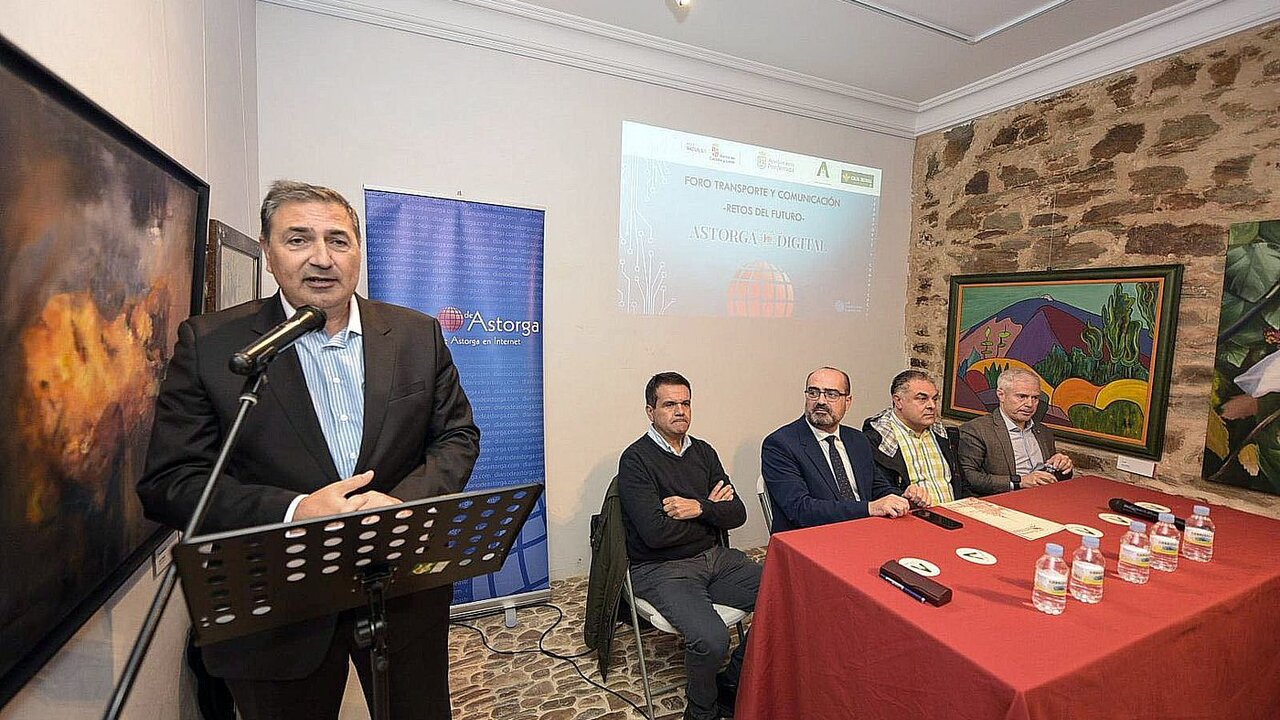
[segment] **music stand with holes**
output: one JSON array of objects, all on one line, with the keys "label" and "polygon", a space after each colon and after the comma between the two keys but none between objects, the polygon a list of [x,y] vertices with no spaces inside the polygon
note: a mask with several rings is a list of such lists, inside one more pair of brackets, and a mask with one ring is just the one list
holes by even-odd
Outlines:
[{"label": "music stand with holes", "polygon": [[370,650],[373,685],[372,720],[389,720],[388,628],[385,600],[499,570],[544,488],[538,483],[435,497],[376,509],[300,522],[285,523],[193,537],[181,541],[173,551],[197,643],[201,646],[365,605],[370,616],[356,621],[356,646]]}]

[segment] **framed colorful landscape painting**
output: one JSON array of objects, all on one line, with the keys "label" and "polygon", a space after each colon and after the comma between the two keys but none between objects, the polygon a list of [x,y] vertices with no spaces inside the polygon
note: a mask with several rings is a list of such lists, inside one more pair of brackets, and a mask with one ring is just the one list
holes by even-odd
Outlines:
[{"label": "framed colorful landscape painting", "polygon": [[1052,427],[1059,439],[1137,457],[1159,459],[1162,446],[1182,271],[1181,265],[952,276],[951,280],[943,416],[966,420],[997,409],[997,378],[1004,369],[1015,367],[1030,370],[1040,378],[1041,401],[1036,420]]}]

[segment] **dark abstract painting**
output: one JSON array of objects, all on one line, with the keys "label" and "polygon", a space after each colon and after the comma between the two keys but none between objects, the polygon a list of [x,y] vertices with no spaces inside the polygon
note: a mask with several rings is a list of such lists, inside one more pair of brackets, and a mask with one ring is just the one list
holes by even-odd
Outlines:
[{"label": "dark abstract painting", "polygon": [[190,315],[201,291],[192,281],[202,264],[208,194],[207,186],[0,38],[0,338],[0,567],[0,705],[7,701],[135,568],[159,537],[157,526],[145,520],[133,490],[144,460],[156,392],[181,320]]},{"label": "dark abstract painting", "polygon": [[969,419],[997,408],[996,381],[1001,371],[1013,367],[1029,370],[1040,378],[1042,400],[1037,419],[1053,427],[1059,437],[1072,442],[1147,458],[1158,458],[1161,451],[1182,266],[1151,266],[1147,267],[958,276],[952,277],[943,413],[948,417]]}]

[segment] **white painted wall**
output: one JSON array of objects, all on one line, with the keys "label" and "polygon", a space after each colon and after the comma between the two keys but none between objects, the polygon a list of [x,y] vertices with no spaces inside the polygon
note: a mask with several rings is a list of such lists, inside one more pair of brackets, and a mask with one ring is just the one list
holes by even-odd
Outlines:
[{"label": "white painted wall", "polygon": [[[465,44],[272,4],[259,4],[258,29],[260,176],[264,187],[277,177],[301,179],[338,188],[361,209],[363,185],[391,186],[436,194],[546,208],[545,309],[547,479],[553,578],[585,573],[589,559],[588,522],[617,466],[618,453],[646,429],[642,388],[651,374],[674,368],[693,383],[696,412],[691,432],[711,442],[748,502],[749,523],[732,537],[737,546],[763,545],[767,536],[754,493],[762,437],[801,414],[803,378],[812,367],[834,363],[853,374],[855,405],[847,417],[854,425],[886,403],[888,380],[901,369],[913,142]],[[622,316],[615,309],[620,132],[624,119],[880,167],[885,173],[873,312],[866,320],[839,326],[706,318],[680,320]]]},{"label": "white painted wall", "polygon": [[[0,0],[0,33],[212,185],[210,215],[246,232],[255,233],[254,217],[258,200],[257,120],[255,74],[255,9],[253,0]],[[0,720],[99,718],[157,586],[149,563],[144,565],[0,713]],[[123,717],[151,720],[196,717],[190,693],[183,693],[182,655],[187,625],[185,607],[175,594]]]}]

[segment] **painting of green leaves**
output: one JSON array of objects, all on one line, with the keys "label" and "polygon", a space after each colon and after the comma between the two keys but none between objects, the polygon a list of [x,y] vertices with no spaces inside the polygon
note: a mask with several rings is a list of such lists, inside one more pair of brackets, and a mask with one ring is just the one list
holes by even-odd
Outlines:
[{"label": "painting of green leaves", "polygon": [[1214,373],[1203,466],[1204,477],[1211,481],[1280,495],[1280,351],[1280,241],[1280,220],[1234,224],[1230,229]]},{"label": "painting of green leaves", "polygon": [[997,409],[997,379],[1002,371],[1014,367],[1031,371],[1041,379],[1041,403],[1036,420],[1052,427],[1059,438],[1079,444],[1157,460],[1163,445],[1164,423],[1182,269],[1179,265],[952,276],[943,400],[943,416],[965,420]]}]

